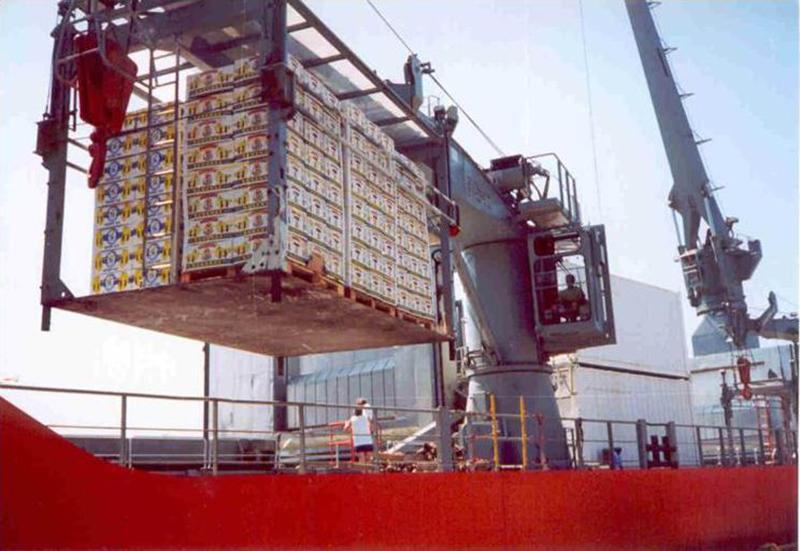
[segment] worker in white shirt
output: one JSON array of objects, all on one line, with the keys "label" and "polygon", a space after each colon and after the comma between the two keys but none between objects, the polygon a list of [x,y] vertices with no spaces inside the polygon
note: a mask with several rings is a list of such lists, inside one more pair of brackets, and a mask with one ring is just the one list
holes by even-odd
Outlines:
[{"label": "worker in white shirt", "polygon": [[374,450],[374,443],[372,435],[372,423],[361,404],[357,404],[353,415],[344,423],[344,431],[350,431],[352,435],[353,446],[359,461],[365,462],[369,461]]},{"label": "worker in white shirt", "polygon": [[361,397],[356,400],[356,406],[362,409],[364,412],[371,425],[374,425],[374,410],[370,406],[366,398]]}]

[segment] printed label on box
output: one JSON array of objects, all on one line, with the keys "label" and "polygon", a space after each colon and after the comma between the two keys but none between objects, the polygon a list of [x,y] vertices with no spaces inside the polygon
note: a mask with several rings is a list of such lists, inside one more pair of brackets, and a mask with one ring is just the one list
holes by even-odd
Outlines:
[{"label": "printed label on box", "polygon": [[186,194],[202,193],[224,189],[231,186],[235,183],[237,166],[229,164],[212,166],[187,171],[186,175],[184,179],[186,186]]},{"label": "printed label on box", "polygon": [[221,141],[200,146],[189,148],[186,154],[186,165],[189,170],[197,169],[226,163],[234,158],[234,140],[222,140]]},{"label": "printed label on box", "polygon": [[145,266],[151,267],[170,263],[172,258],[172,239],[170,238],[148,241],[144,246],[144,260]]},{"label": "printed label on box", "polygon": [[143,261],[143,253],[141,245],[131,245],[118,248],[98,251],[93,255],[93,272],[102,272],[119,271],[128,268],[130,264],[137,265],[141,265]]},{"label": "printed label on box", "polygon": [[95,294],[117,292],[131,290],[135,290],[141,288],[143,280],[141,270],[125,270],[117,271],[113,271],[96,274],[92,279],[92,292]]},{"label": "printed label on box", "polygon": [[127,114],[123,123],[122,132],[127,132],[160,125],[175,121],[175,112],[172,102],[161,106],[152,108],[149,122],[147,109],[140,110]]},{"label": "printed label on box", "polygon": [[233,91],[234,111],[239,111],[265,104],[263,103],[262,96],[262,88],[260,82],[253,82],[255,83],[246,84],[236,87]]},{"label": "printed label on box", "polygon": [[95,222],[95,228],[101,228],[111,226],[131,224],[138,224],[143,220],[144,212],[144,204],[140,201],[128,201],[98,208],[96,211]]},{"label": "printed label on box", "polygon": [[232,133],[231,124],[231,117],[227,115],[220,115],[215,117],[209,117],[196,120],[190,119],[187,123],[187,144],[191,146],[216,142],[230,137]]},{"label": "printed label on box", "polygon": [[244,160],[268,156],[269,152],[268,145],[268,137],[264,134],[251,134],[235,138],[235,150],[237,158]]},{"label": "printed label on box", "polygon": [[267,184],[269,165],[268,158],[263,158],[248,159],[237,164],[236,177],[237,185],[243,185],[260,183]]},{"label": "printed label on box", "polygon": [[264,209],[266,210],[268,202],[268,190],[265,183],[255,183],[251,184],[245,185],[236,190],[238,197],[238,202],[240,206],[246,209]]},{"label": "printed label on box", "polygon": [[95,245],[96,249],[111,249],[136,243],[141,241],[144,228],[142,223],[130,226],[116,226],[100,229],[95,231]]},{"label": "printed label on box", "polygon": [[142,288],[149,288],[172,284],[172,270],[171,266],[160,267],[148,268],[144,270],[144,275],[142,283]]},{"label": "printed label on box", "polygon": [[244,81],[251,80],[259,77],[261,67],[263,62],[260,55],[236,60],[233,66],[233,79],[237,86]]},{"label": "printed label on box", "polygon": [[242,207],[236,200],[236,195],[232,196],[232,190],[218,190],[200,194],[193,194],[187,198],[187,215],[189,219],[196,218],[204,218],[237,210]]},{"label": "printed label on box", "polygon": [[186,225],[185,237],[188,244],[198,243],[216,239],[225,236],[231,232],[229,224],[229,219],[223,216],[213,216],[211,217],[189,220]]},{"label": "printed label on box", "polygon": [[210,94],[227,90],[231,88],[233,79],[233,66],[227,66],[187,76],[188,99],[193,99],[203,95]]},{"label": "printed label on box", "polygon": [[231,239],[227,238],[223,238],[200,243],[187,245],[184,250],[184,270],[188,271],[228,265],[232,247]]},{"label": "printed label on box", "polygon": [[196,119],[221,115],[229,115],[231,112],[231,106],[233,102],[233,93],[228,91],[202,97],[188,102],[186,108],[186,114],[191,119]]},{"label": "printed label on box", "polygon": [[238,135],[257,132],[266,134],[268,129],[269,111],[267,107],[256,107],[241,111],[237,111],[233,116],[233,129]]}]

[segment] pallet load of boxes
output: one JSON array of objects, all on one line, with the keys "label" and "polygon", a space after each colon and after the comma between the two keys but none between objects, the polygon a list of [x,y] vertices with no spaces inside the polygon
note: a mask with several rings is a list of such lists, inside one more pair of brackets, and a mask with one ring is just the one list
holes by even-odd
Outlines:
[{"label": "pallet load of boxes", "polygon": [[[110,139],[104,174],[96,190],[95,235],[92,274],[93,294],[134,290],[191,281],[211,275],[230,275],[247,262],[267,236],[268,212],[268,107],[262,103],[257,59],[246,59],[227,66],[187,77],[187,100],[176,108],[170,104],[129,114],[121,134]],[[423,319],[435,319],[435,285],[428,238],[429,203],[426,198],[426,176],[418,165],[395,150],[393,140],[351,102],[342,102],[319,80],[292,57],[289,64],[295,75],[296,113],[287,123],[286,251],[289,266],[306,266],[313,258],[324,266],[324,277],[356,295],[370,298]]]}]

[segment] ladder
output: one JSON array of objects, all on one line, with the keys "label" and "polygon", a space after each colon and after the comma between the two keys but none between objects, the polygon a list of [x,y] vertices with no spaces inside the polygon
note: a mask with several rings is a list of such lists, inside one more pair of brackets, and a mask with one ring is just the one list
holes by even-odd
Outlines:
[{"label": "ladder", "polygon": [[753,404],[755,411],[757,426],[761,432],[761,437],[763,444],[762,448],[763,452],[762,461],[766,463],[773,463],[777,447],[777,443],[775,439],[775,433],[772,427],[772,417],[771,410],[772,404],[770,398],[765,396],[754,397]]}]

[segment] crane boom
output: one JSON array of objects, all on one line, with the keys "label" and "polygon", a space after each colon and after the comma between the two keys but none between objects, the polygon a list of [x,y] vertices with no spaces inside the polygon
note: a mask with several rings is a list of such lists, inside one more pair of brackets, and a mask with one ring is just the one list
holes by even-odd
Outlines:
[{"label": "crane boom", "polygon": [[[772,320],[777,308],[774,293],[769,296],[770,307],[756,319],[749,318],[742,282],[750,279],[762,256],[760,240],[740,240],[732,231],[737,218],[723,216],[710,182],[698,147],[702,142],[697,140],[688,120],[683,104],[684,95],[680,93],[667,60],[668,49],[663,45],[651,13],[651,4],[645,0],[625,0],[626,5],[673,179],[673,186],[669,195],[669,205],[682,219],[678,250],[689,300],[699,315],[709,315],[728,335],[736,348],[744,348],[748,333],[754,332],[766,337],[797,338],[797,319]],[[775,332],[777,320],[781,322],[781,330]]]}]

